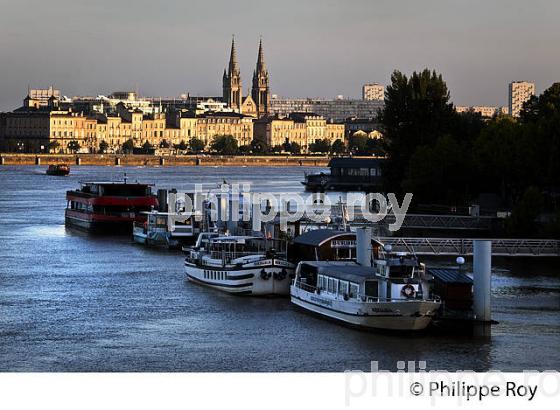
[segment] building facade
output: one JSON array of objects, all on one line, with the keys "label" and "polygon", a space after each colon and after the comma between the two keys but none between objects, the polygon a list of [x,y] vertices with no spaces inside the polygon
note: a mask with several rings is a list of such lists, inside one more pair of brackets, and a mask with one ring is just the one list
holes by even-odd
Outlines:
[{"label": "building facade", "polygon": [[384,100],[366,100],[344,99],[318,99],[306,98],[296,99],[278,98],[271,98],[271,113],[280,116],[287,116],[291,113],[296,112],[302,112],[313,113],[328,119],[339,122],[351,117],[368,118],[376,118],[379,112],[384,106]]},{"label": "building facade", "polygon": [[368,84],[364,84],[362,88],[362,100],[367,100],[384,101],[384,86],[378,83],[372,83]]},{"label": "building facade", "polygon": [[523,104],[532,97],[535,93],[535,84],[530,82],[522,81],[516,81],[509,84],[509,113],[511,116],[518,117],[523,107]]},{"label": "building facade", "polygon": [[329,122],[323,117],[309,113],[293,113],[288,117],[282,117],[275,115],[262,118],[254,122],[254,139],[266,143],[267,146],[272,147],[280,146],[287,142],[292,143],[297,143],[301,148],[302,152],[308,152],[310,145],[315,142],[326,139],[331,144],[338,139],[344,141],[345,128],[344,124]]}]

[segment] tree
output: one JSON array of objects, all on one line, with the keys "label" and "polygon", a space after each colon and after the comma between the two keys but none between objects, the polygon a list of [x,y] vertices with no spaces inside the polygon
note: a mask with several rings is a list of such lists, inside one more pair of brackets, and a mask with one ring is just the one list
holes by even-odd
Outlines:
[{"label": "tree", "polygon": [[400,192],[401,185],[412,156],[418,147],[433,144],[442,136],[450,132],[457,114],[449,100],[450,96],[447,86],[440,75],[426,69],[421,72],[414,72],[410,78],[398,71],[394,71],[391,77],[391,84],[386,88],[385,105],[380,115],[380,121],[383,127],[385,144],[388,160],[384,168],[384,174],[388,190]]},{"label": "tree", "polygon": [[259,140],[253,140],[251,143],[252,150],[253,154],[265,154],[269,152],[270,152],[270,148],[266,143],[265,141]]},{"label": "tree", "polygon": [[246,144],[239,147],[239,153],[244,155],[252,153],[251,152],[252,148],[250,144]]},{"label": "tree", "polygon": [[301,146],[296,142],[291,142],[290,143],[288,139],[286,139],[283,145],[279,146],[283,151],[291,153],[296,155],[301,153]]},{"label": "tree", "polygon": [[148,141],[146,141],[142,146],[142,150],[144,154],[152,154],[154,150],[154,146]]},{"label": "tree", "polygon": [[309,149],[311,152],[326,153],[330,152],[331,144],[330,146],[330,141],[327,139],[319,139],[321,140],[316,140],[312,143],[310,144]]},{"label": "tree", "polygon": [[351,135],[349,139],[349,150],[354,153],[359,154],[364,154],[366,153],[367,145],[367,134],[356,133],[352,135]]},{"label": "tree", "polygon": [[50,154],[51,151],[56,151],[56,149],[60,147],[60,143],[58,141],[54,140],[52,141],[50,141],[47,145],[47,150]]},{"label": "tree", "polygon": [[202,140],[195,137],[193,137],[189,142],[189,147],[190,151],[194,153],[199,153],[205,150],[205,144]]},{"label": "tree", "polygon": [[160,143],[159,147],[162,148],[166,149],[171,147],[171,144],[164,139],[160,142]]},{"label": "tree", "polygon": [[109,145],[106,141],[102,140],[99,145],[99,153],[106,153],[109,147]]},{"label": "tree", "polygon": [[184,140],[181,140],[179,144],[174,144],[173,147],[176,151],[184,151],[188,149],[188,145],[186,144]]},{"label": "tree", "polygon": [[80,150],[81,147],[78,141],[74,140],[73,140],[69,142],[68,143],[67,148],[73,153],[75,153]]},{"label": "tree", "polygon": [[346,147],[344,143],[341,139],[338,139],[334,141],[331,147],[331,153],[336,154],[343,154],[345,151],[346,153]]},{"label": "tree", "polygon": [[229,135],[219,135],[214,137],[211,143],[211,149],[217,153],[221,155],[234,155],[238,153],[238,142],[233,136]]},{"label": "tree", "polygon": [[125,153],[130,154],[134,149],[134,143],[132,139],[127,139],[122,145],[122,149]]}]

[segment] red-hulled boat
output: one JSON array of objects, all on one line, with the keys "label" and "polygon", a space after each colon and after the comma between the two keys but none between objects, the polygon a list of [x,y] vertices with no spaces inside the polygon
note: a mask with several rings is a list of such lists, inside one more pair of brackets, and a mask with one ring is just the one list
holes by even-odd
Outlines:
[{"label": "red-hulled boat", "polygon": [[151,184],[127,183],[126,179],[121,182],[82,182],[79,190],[67,191],[66,197],[67,201],[67,207],[65,211],[65,224],[70,227],[78,228],[93,232],[120,233],[131,233],[135,222],[144,222],[147,214],[140,214],[144,211],[150,211],[153,207],[157,207],[158,203],[156,196],[152,194]]},{"label": "red-hulled boat", "polygon": [[70,171],[70,167],[66,164],[52,164],[47,168],[46,173],[47,175],[56,176],[65,176],[69,175]]}]

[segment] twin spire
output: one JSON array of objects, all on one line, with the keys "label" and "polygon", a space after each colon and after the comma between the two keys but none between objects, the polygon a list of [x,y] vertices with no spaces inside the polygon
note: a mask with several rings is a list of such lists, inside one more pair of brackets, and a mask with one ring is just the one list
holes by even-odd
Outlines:
[{"label": "twin spire", "polygon": [[232,37],[231,48],[228,66],[224,69],[223,80],[223,99],[233,109],[238,112],[253,112],[255,116],[260,117],[269,113],[270,107],[270,100],[269,77],[265,62],[262,42],[262,38],[260,39],[256,67],[253,74],[251,94],[244,99],[242,95],[242,84],[236,49],[235,37]]}]

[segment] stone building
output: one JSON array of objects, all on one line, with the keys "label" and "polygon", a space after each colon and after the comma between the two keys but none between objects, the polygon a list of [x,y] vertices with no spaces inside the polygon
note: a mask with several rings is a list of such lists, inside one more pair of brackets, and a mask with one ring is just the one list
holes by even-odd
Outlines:
[{"label": "stone building", "polygon": [[518,117],[523,107],[523,104],[532,97],[535,93],[535,84],[530,82],[522,81],[514,81],[509,84],[509,113],[511,116]]}]

